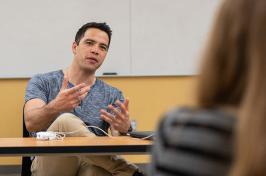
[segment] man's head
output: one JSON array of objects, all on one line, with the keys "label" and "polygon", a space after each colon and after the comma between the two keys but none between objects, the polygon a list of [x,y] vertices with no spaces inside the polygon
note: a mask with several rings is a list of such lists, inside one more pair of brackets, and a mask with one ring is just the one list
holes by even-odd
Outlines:
[{"label": "man's head", "polygon": [[94,74],[97,69],[101,66],[107,54],[109,47],[112,32],[109,26],[105,23],[100,23],[92,22],[84,25],[79,29],[75,37],[75,41],[73,43],[72,47],[72,51],[74,55],[74,61],[73,63],[76,69],[92,74]]},{"label": "man's head", "polygon": [[80,41],[83,38],[86,31],[91,28],[95,28],[105,32],[108,36],[109,39],[108,44],[108,49],[110,44],[112,33],[112,31],[110,27],[105,23],[90,22],[85,24],[77,31],[75,38],[75,41],[78,45]]}]

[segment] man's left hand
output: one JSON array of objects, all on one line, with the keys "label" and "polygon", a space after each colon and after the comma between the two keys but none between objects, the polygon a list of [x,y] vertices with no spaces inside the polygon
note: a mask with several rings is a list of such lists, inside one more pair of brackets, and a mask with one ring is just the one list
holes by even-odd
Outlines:
[{"label": "man's left hand", "polygon": [[130,122],[128,108],[129,100],[127,99],[122,103],[122,102],[118,100],[114,103],[120,108],[120,110],[116,108],[112,105],[108,105],[108,109],[110,109],[113,113],[114,114],[109,113],[105,110],[102,109],[100,112],[101,114],[101,118],[105,121],[109,123],[111,127],[112,128],[124,134],[127,133],[130,127]]}]

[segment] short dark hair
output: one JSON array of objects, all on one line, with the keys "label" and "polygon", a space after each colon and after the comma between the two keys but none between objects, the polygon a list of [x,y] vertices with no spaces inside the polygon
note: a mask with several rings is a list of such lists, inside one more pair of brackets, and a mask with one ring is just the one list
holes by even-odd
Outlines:
[{"label": "short dark hair", "polygon": [[80,27],[76,34],[75,39],[75,41],[78,45],[80,41],[84,36],[85,32],[90,28],[95,28],[100,30],[106,32],[106,35],[107,33],[109,39],[108,46],[109,46],[111,39],[112,31],[109,25],[108,26],[105,22],[101,23],[94,22],[91,22],[87,23]]}]

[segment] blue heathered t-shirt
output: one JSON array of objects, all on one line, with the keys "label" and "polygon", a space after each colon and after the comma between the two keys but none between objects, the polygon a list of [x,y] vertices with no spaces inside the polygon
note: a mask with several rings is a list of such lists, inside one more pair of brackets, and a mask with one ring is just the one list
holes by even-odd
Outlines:
[{"label": "blue heathered t-shirt", "polygon": [[[97,126],[106,131],[108,130],[109,124],[100,118],[100,109],[106,109],[109,104],[114,104],[116,100],[125,101],[121,91],[105,83],[101,80],[97,78],[94,84],[91,88],[87,96],[82,100],[81,104],[70,112],[79,117],[82,120],[88,125],[92,125]],[[38,74],[32,77],[27,86],[26,91],[25,98],[25,102],[30,100],[36,98],[42,99],[44,102],[48,103],[56,97],[60,90],[64,76],[63,70],[59,70],[43,74]],[[105,135],[101,131],[93,128],[88,129],[93,132],[97,135]],[[70,81],[67,86],[70,88],[74,86]]]}]

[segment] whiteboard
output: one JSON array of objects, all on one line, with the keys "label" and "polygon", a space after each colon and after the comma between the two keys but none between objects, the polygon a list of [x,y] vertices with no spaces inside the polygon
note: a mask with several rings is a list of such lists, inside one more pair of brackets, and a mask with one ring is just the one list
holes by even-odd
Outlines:
[{"label": "whiteboard", "polygon": [[114,32],[110,48],[105,62],[98,74],[104,71],[112,71],[117,69],[117,64],[112,63],[119,63],[124,66],[119,68],[119,74],[128,74],[130,69],[128,63],[130,62],[129,47],[130,43],[129,38],[129,22],[130,11],[129,8],[129,0],[116,0],[116,2],[108,0],[22,0],[8,0],[6,1],[1,1],[0,8],[0,39],[1,37],[0,48],[1,57],[0,66],[0,77],[30,77],[35,74],[59,69],[67,67],[72,62],[72,57],[71,46],[75,36],[76,31],[84,24],[92,21],[103,22],[107,22],[111,27]]},{"label": "whiteboard", "polygon": [[9,0],[7,1],[0,1],[0,52],[1,56],[0,61],[0,78],[25,78],[30,77],[37,73],[42,73],[59,69],[66,68],[72,61],[72,57],[71,46],[76,32],[81,25],[91,21],[106,22],[111,26],[113,33],[111,44],[107,57],[101,68],[97,71],[97,75],[101,75],[106,72],[115,72],[119,75],[130,76],[163,75],[187,75],[196,74],[197,61],[207,36],[213,16],[219,1],[211,0],[77,0],[73,1],[69,0]]},{"label": "whiteboard", "polygon": [[200,57],[211,26],[214,15],[219,1],[215,0],[136,0],[132,0],[132,69],[134,74],[146,75],[152,73],[152,75],[192,75],[197,73],[198,60]]}]

